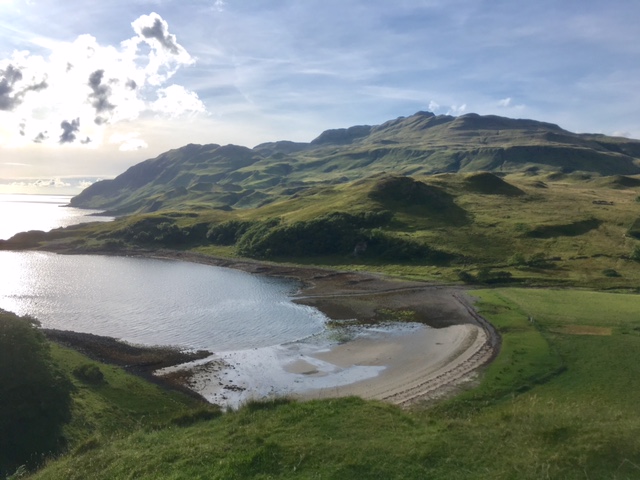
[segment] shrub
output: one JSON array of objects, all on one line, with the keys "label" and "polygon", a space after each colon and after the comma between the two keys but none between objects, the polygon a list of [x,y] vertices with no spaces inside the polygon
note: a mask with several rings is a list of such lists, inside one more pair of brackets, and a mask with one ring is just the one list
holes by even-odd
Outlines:
[{"label": "shrub", "polygon": [[140,245],[157,245],[169,247],[173,247],[183,245],[188,242],[192,243],[205,240],[208,224],[199,223],[186,227],[180,227],[171,219],[166,216],[153,217],[143,218],[115,232],[110,236],[117,240],[123,240]]},{"label": "shrub", "polygon": [[606,269],[602,271],[603,275],[609,277],[621,277],[620,273],[613,269]]},{"label": "shrub", "polygon": [[458,278],[465,283],[497,284],[514,282],[514,280],[511,273],[506,271],[492,271],[490,267],[482,267],[475,276],[466,271],[460,271],[458,274]]},{"label": "shrub", "polygon": [[174,246],[186,243],[189,233],[187,229],[180,228],[176,224],[168,222],[163,222],[157,226],[157,227],[154,239],[155,242],[165,246]]},{"label": "shrub", "polygon": [[474,283],[476,280],[474,276],[468,272],[463,270],[463,271],[458,272],[458,278],[465,283]]},{"label": "shrub", "polygon": [[509,260],[509,265],[515,266],[519,266],[526,265],[526,260],[525,256],[521,253],[515,253]]},{"label": "shrub", "polygon": [[537,226],[531,229],[527,234],[528,237],[541,239],[550,238],[554,238],[560,236],[577,236],[585,234],[599,227],[603,223],[601,220],[593,218],[573,222],[568,224],[543,225]]},{"label": "shrub", "polygon": [[201,408],[178,415],[171,419],[171,423],[180,427],[187,427],[202,421],[209,421],[219,417],[222,415],[222,411],[219,406],[215,405],[211,405],[213,406]]},{"label": "shrub", "polygon": [[49,346],[44,336],[37,328],[37,323],[29,318],[22,318],[10,313],[0,310],[0,477],[15,470],[19,465],[35,466],[43,456],[56,451],[63,445],[61,434],[62,425],[70,419],[71,394],[72,384],[53,363],[50,355]]},{"label": "shrub", "polygon": [[549,268],[553,266],[553,263],[546,256],[543,252],[537,252],[529,257],[526,263],[527,266],[535,268]]},{"label": "shrub", "polygon": [[261,258],[282,256],[291,257],[300,257],[324,255],[351,255],[356,245],[366,243],[367,247],[361,251],[369,258],[400,261],[417,260],[443,261],[449,259],[450,255],[437,251],[421,243],[387,234],[379,229],[372,229],[373,226],[388,222],[391,218],[391,214],[384,212],[366,212],[355,215],[337,212],[322,216],[312,220],[295,222],[291,224],[282,224],[278,218],[251,225],[236,244],[239,255]]},{"label": "shrub", "polygon": [[451,255],[441,251],[433,249],[427,245],[414,241],[390,235],[378,229],[370,231],[366,238],[368,247],[367,248],[368,255],[385,260],[394,261],[407,261],[414,260],[418,261],[445,262],[451,259]]},{"label": "shrub", "polygon": [[209,229],[206,235],[207,239],[212,243],[218,245],[234,245],[240,238],[254,223],[254,222],[236,220],[230,220],[213,226]]},{"label": "shrub", "polygon": [[307,221],[301,221],[283,225],[280,221],[270,220],[260,225],[250,228],[242,237],[238,243],[238,252],[243,255],[259,257],[282,256],[295,256],[293,257],[350,253],[357,242],[363,239],[356,222],[347,214],[331,214]]},{"label": "shrub", "polygon": [[86,383],[93,384],[100,384],[104,382],[104,376],[102,372],[98,366],[94,364],[83,364],[73,370],[73,374],[80,380]]}]

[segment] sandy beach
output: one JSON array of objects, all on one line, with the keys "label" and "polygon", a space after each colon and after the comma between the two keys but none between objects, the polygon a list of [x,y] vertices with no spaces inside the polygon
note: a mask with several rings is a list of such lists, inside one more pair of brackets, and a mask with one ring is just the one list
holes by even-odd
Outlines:
[{"label": "sandy beach", "polygon": [[[295,298],[297,302],[317,308],[333,321],[345,320],[356,321],[356,325],[348,328],[329,329],[320,336],[293,343],[258,349],[219,353],[202,360],[160,371],[160,375],[178,370],[188,371],[188,386],[212,403],[236,407],[249,400],[283,396],[307,399],[354,395],[369,399],[378,399],[404,406],[435,399],[452,393],[475,378],[479,369],[494,357],[499,347],[499,337],[493,328],[472,309],[473,301],[462,288],[391,279],[375,274],[333,271],[317,268],[304,268],[248,261],[237,261],[171,252],[157,256],[235,268],[259,274],[293,278],[305,285]],[[396,312],[411,322],[390,321],[388,317]]]}]

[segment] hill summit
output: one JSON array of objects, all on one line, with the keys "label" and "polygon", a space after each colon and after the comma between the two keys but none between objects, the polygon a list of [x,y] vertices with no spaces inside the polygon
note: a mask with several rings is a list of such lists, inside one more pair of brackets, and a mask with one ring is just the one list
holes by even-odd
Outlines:
[{"label": "hill summit", "polygon": [[186,145],[135,165],[114,179],[96,182],[71,200],[73,207],[102,209],[117,214],[154,211],[167,208],[197,209],[210,208],[230,209],[256,207],[316,186],[341,184],[383,172],[404,175],[431,175],[441,173],[491,172],[495,173],[534,172],[562,173],[583,172],[599,176],[628,175],[640,174],[640,141],[596,134],[576,134],[549,123],[525,119],[514,119],[491,115],[468,114],[456,117],[425,112],[419,112],[408,117],[400,117],[375,126],[363,125],[325,131],[309,143],[281,141],[260,144],[252,149],[234,145]]}]

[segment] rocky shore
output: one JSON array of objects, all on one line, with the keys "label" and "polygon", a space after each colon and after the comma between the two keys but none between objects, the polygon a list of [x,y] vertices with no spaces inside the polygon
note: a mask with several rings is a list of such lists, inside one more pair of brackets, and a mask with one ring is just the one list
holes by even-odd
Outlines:
[{"label": "rocky shore", "polygon": [[104,363],[119,366],[132,373],[163,387],[176,389],[195,397],[202,399],[200,395],[190,389],[184,379],[179,376],[157,376],[153,373],[159,369],[177,365],[208,357],[212,353],[204,350],[192,351],[182,350],[168,346],[151,346],[133,345],[119,340],[115,338],[71,331],[48,329],[42,329],[48,339],[63,346],[72,348],[92,359]]}]

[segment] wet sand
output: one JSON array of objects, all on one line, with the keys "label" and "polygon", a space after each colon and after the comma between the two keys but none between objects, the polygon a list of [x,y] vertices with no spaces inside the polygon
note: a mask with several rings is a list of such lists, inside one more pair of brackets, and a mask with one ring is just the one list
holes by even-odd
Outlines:
[{"label": "wet sand", "polygon": [[252,350],[223,353],[202,361],[180,367],[192,371],[191,388],[210,402],[235,408],[247,401],[282,396],[304,400],[343,396],[359,396],[366,399],[377,399],[401,405],[408,405],[437,397],[450,391],[453,384],[460,385],[477,366],[486,360],[486,335],[482,329],[474,325],[458,325],[437,329],[417,324],[406,324],[372,328],[368,327],[361,328],[353,339],[340,343],[320,339]]}]

